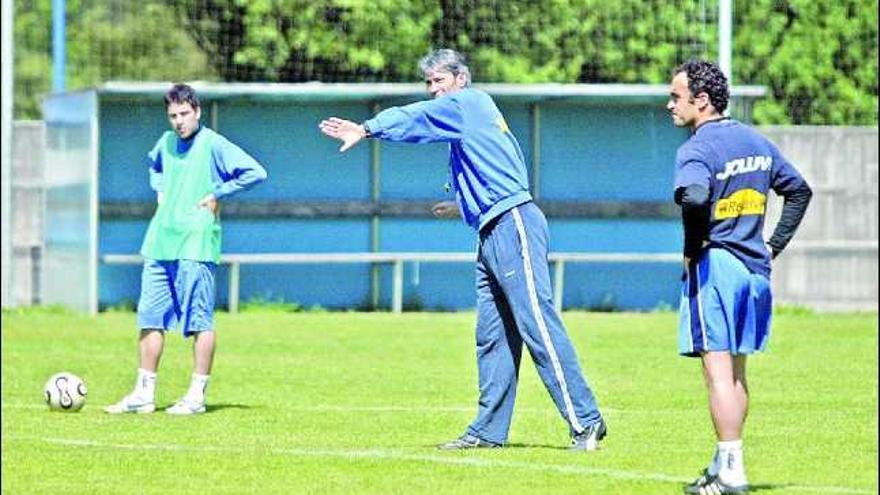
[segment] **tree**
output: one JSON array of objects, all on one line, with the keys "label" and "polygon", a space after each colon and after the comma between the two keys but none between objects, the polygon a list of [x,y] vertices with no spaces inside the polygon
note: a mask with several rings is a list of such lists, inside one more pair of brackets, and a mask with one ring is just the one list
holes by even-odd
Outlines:
[{"label": "tree", "polygon": [[[623,0],[611,3],[595,0],[467,0],[414,1],[400,0],[361,1],[355,0],[168,0],[201,49],[207,53],[224,80],[283,81],[412,81],[412,65],[432,46],[453,47],[471,55],[477,80],[515,82],[665,82],[671,66],[686,55],[704,55],[709,44],[713,43],[714,29],[706,29],[712,17],[705,4],[654,1],[656,5],[647,9],[643,0]],[[691,20],[682,29],[682,19]]]},{"label": "tree", "polygon": [[[288,82],[410,82],[419,77],[415,64],[431,47],[452,47],[464,52],[470,59],[476,82],[542,83],[667,83],[672,69],[690,57],[716,58],[717,42],[716,2],[681,0],[321,0],[144,0],[140,2],[68,0],[68,87],[79,88],[114,79],[151,80],[206,80]],[[878,0],[741,0],[736,3],[734,24],[733,83],[768,86],[769,96],[755,103],[753,118],[758,124],[877,124]],[[51,0],[16,0],[16,117],[39,117],[38,96],[49,91],[51,68]]]},{"label": "tree", "polygon": [[215,62],[215,68],[224,80],[233,81],[303,82],[316,80],[339,82],[389,80],[411,80],[412,71],[409,67],[420,55],[427,51],[430,27],[439,11],[427,1],[393,0],[251,0],[168,0],[199,47]]},{"label": "tree", "polygon": [[[161,1],[145,0],[137,4],[137,8],[131,8],[129,3],[120,1],[86,2],[79,0],[66,0],[67,34],[66,88],[73,89],[94,86],[109,80],[210,80],[216,78],[204,55],[182,30],[174,29],[177,20]],[[40,119],[40,99],[51,90],[52,62],[51,58],[52,0],[16,0],[15,35],[15,91],[14,114],[17,119]]]},{"label": "tree", "polygon": [[878,23],[877,0],[749,0],[737,2],[734,66],[735,82],[766,85],[769,90],[768,98],[755,102],[754,115],[755,122],[765,124],[798,124],[877,125],[878,111],[877,97],[878,45]]}]

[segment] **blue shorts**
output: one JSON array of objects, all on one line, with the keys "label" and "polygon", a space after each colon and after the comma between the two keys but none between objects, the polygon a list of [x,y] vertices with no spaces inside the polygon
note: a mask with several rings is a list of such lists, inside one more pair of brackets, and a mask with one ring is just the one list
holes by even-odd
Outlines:
[{"label": "blue shorts", "polygon": [[188,337],[194,333],[213,330],[213,315],[215,300],[214,263],[187,260],[171,261],[161,261],[145,259],[141,282],[141,293],[137,311],[138,328],[143,329],[154,329],[173,330],[181,323],[184,337]]},{"label": "blue shorts", "polygon": [[750,272],[743,263],[727,250],[720,248],[713,248],[705,251],[698,263],[692,263],[682,287],[679,332],[679,353],[685,356],[696,357],[707,351],[727,351],[734,355],[752,353],[764,350],[769,340],[772,305],[772,296],[769,280],[764,276]]}]

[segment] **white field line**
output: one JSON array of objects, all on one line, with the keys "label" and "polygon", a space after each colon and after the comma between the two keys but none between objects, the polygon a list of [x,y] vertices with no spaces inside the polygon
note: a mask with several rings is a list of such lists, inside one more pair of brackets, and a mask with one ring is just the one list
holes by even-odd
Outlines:
[{"label": "white field line", "polygon": [[[305,405],[301,406],[295,405],[283,406],[284,410],[291,411],[314,412],[442,412],[459,412],[476,413],[477,404],[469,406],[438,406],[426,405],[422,406],[390,405],[363,406],[353,405]],[[2,403],[2,409],[47,409],[46,404],[34,403]],[[515,413],[545,413],[553,415],[559,414],[552,406],[545,407],[517,407]],[[601,413],[606,416],[619,414],[620,410],[608,408],[602,408]],[[212,407],[209,402],[208,409]],[[650,413],[654,416],[658,413]]]},{"label": "white field line", "polygon": [[[691,482],[690,478],[659,473],[649,473],[575,465],[553,464],[498,460],[481,457],[462,457],[455,453],[444,455],[413,454],[397,449],[317,449],[283,448],[254,449],[206,446],[193,446],[174,444],[124,444],[100,442],[84,439],[45,438],[13,435],[11,439],[22,440],[35,440],[57,445],[94,448],[138,451],[197,452],[212,452],[245,455],[252,453],[267,453],[278,456],[313,457],[324,457],[354,459],[386,459],[403,461],[426,462],[484,468],[505,468],[546,472],[550,471],[564,474],[595,475],[618,479],[675,483]],[[872,494],[877,492],[870,490],[830,486],[784,485],[777,488],[783,490],[804,491],[816,493],[843,494]]]},{"label": "white field line", "polygon": [[[409,406],[403,405],[399,406],[391,405],[364,406],[352,405],[311,405],[301,406],[293,405],[284,407],[285,410],[322,412],[327,411],[350,412],[456,412],[477,413],[477,404],[466,406],[434,406],[430,405],[416,406]],[[551,406],[545,407],[517,407],[514,413],[544,413],[556,416],[559,413]],[[601,408],[602,415],[615,415],[620,411],[609,408]]]},{"label": "white field line", "polygon": [[[428,405],[422,406],[407,406],[379,405],[375,406],[339,405],[308,405],[304,406],[290,405],[284,405],[283,409],[289,411],[318,412],[476,412],[477,406],[432,406]],[[2,403],[2,409],[47,409],[46,404],[32,403]],[[521,411],[538,411],[538,408],[522,408]],[[551,412],[555,412],[551,406],[546,409]],[[208,404],[209,411],[212,404]]]}]

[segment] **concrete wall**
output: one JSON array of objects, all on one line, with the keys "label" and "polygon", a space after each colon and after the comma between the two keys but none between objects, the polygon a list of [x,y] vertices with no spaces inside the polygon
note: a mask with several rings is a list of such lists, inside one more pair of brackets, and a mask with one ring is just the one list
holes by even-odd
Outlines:
[{"label": "concrete wall", "polygon": [[[775,263],[773,281],[776,301],[804,305],[821,309],[877,309],[878,297],[878,128],[801,126],[797,127],[765,127],[760,130],[776,143],[785,156],[800,169],[814,190],[814,196],[806,217],[790,246]],[[781,209],[781,203],[776,203],[771,217],[775,220]],[[768,236],[775,221],[768,221]]]},{"label": "concrete wall", "polygon": [[[376,104],[382,108],[424,98],[420,93],[404,97],[378,95],[375,100],[349,101],[338,96],[322,101],[295,100],[280,93],[275,99],[211,96],[210,90],[202,93],[203,119],[266,166],[270,180],[252,190],[230,198],[223,205],[223,251],[227,254],[281,252],[320,253],[332,252],[473,251],[477,236],[459,220],[440,221],[430,216],[429,204],[452,196],[443,190],[448,177],[446,144],[422,145],[370,141],[340,156],[336,142],[319,134],[316,125],[325,116],[338,115],[358,121],[370,117]],[[550,221],[551,250],[570,252],[675,252],[681,239],[679,217],[662,209],[671,210],[672,165],[677,147],[688,133],[671,125],[662,104],[667,94],[662,90],[647,100],[585,100],[555,99],[534,103],[506,93],[495,96],[507,122],[522,147],[535,192]],[[162,100],[99,92],[100,128],[98,252],[102,255],[137,253],[156,200],[147,180],[145,155],[168,125],[156,102]],[[346,308],[368,306],[375,300],[379,308],[390,306],[391,270],[383,270],[373,278],[369,265],[243,265],[240,290],[242,301],[256,298],[292,300],[306,307]],[[562,304],[566,308],[650,309],[677,305],[679,268],[675,263],[655,264],[570,263],[566,267]],[[407,263],[404,267],[404,299],[407,306],[431,309],[464,309],[474,307],[473,266],[467,263]],[[98,269],[99,303],[104,307],[137,300],[141,268],[101,264]],[[218,305],[226,305],[226,275],[224,268],[218,271]]]},{"label": "concrete wall", "polygon": [[13,132],[12,190],[12,265],[10,270],[12,279],[11,297],[13,306],[30,305],[39,302],[39,285],[40,264],[43,241],[44,200],[43,195],[44,128],[42,121],[19,121],[14,124]]}]

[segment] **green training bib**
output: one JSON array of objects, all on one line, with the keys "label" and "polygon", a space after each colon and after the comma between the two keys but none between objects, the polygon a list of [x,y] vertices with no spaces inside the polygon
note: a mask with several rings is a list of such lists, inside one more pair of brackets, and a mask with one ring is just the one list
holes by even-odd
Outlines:
[{"label": "green training bib", "polygon": [[192,260],[218,263],[220,258],[221,238],[221,228],[219,220],[209,209],[198,206],[199,201],[214,190],[210,168],[212,164],[211,151],[214,135],[210,129],[204,128],[194,137],[195,141],[186,153],[177,152],[177,135],[169,130],[162,138],[163,198],[150,223],[141,250],[141,256],[157,260]]}]

